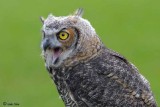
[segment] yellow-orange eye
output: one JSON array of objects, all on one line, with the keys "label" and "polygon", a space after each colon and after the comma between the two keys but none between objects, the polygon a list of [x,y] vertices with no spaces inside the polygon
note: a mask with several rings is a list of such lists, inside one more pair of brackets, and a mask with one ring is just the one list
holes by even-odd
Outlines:
[{"label": "yellow-orange eye", "polygon": [[59,38],[62,40],[66,40],[69,36],[70,35],[66,32],[63,31],[59,33]]}]

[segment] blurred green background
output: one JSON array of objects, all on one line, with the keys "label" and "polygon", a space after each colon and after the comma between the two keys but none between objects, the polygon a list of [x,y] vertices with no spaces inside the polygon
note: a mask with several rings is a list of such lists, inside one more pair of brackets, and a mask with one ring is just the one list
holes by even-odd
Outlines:
[{"label": "blurred green background", "polygon": [[66,1],[62,0],[0,0],[0,107],[3,107],[3,102],[14,103],[19,103],[19,107],[64,107],[62,102],[53,83],[44,67],[44,63],[40,55],[41,51],[40,46],[41,36],[41,32],[40,30],[42,25],[39,19],[40,15],[46,17],[50,12],[57,16],[63,15],[67,15],[71,13],[80,7],[84,8],[85,12],[83,17],[89,20],[96,30],[103,42],[110,48],[117,51],[123,55],[137,66],[142,74],[150,81],[151,87],[156,98],[158,104],[160,105],[160,40],[160,0],[78,0],[70,0]]}]

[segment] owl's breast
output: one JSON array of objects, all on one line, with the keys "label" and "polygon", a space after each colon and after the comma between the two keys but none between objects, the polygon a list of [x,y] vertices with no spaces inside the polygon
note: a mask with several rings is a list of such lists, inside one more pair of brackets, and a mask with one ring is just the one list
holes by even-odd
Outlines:
[{"label": "owl's breast", "polygon": [[65,71],[65,69],[63,68],[54,69],[52,68],[50,72],[52,76],[51,77],[54,81],[54,82],[56,85],[58,91],[61,97],[64,102],[66,107],[77,107],[76,101],[75,101],[71,91],[70,90],[67,83],[66,82],[66,77],[64,73]]}]

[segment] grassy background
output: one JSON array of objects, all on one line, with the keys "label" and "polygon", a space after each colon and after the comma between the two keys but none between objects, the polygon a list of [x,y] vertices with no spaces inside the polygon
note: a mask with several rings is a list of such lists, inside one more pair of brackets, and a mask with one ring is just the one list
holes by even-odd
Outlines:
[{"label": "grassy background", "polygon": [[52,13],[57,16],[62,15],[67,15],[71,13],[79,7],[83,7],[85,11],[84,14],[84,18],[87,18],[92,23],[103,42],[109,47],[117,51],[123,55],[136,65],[139,69],[142,74],[150,81],[153,92],[159,105],[160,105],[160,36],[160,0],[98,0],[100,1],[92,0],[70,0],[66,1],[58,0],[0,0],[0,107],[3,107],[3,102],[11,103],[16,102],[20,104],[19,107],[64,107],[64,106],[58,95],[56,88],[45,69],[43,61],[40,56],[41,51],[40,48],[41,35],[40,30],[42,25],[39,19],[39,16],[47,17],[48,13]]}]

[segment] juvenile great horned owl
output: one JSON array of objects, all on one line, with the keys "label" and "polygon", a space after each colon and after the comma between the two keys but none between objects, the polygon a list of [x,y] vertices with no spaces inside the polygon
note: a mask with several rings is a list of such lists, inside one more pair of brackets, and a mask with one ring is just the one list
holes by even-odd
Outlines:
[{"label": "juvenile great horned owl", "polygon": [[64,102],[66,107],[156,107],[156,103],[155,101],[148,82],[138,71],[134,65],[127,61],[124,57],[117,53],[105,47],[99,38],[95,31],[95,30],[87,20],[82,18],[82,9],[78,9],[73,15],[58,17],[51,15],[48,16],[47,19],[41,18],[43,24],[42,33],[43,31],[43,36],[41,45],[42,49],[42,54],[44,57],[45,65],[56,85],[59,93],[61,97]]}]

